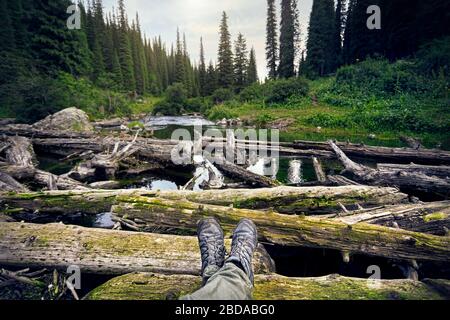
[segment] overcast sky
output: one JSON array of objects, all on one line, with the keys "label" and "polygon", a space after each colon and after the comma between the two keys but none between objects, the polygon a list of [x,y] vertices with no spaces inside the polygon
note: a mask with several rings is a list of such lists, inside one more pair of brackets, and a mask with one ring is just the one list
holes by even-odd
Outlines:
[{"label": "overcast sky", "polygon": [[[139,14],[143,32],[149,37],[161,36],[170,48],[170,43],[174,43],[176,38],[176,31],[177,25],[186,35],[188,50],[193,60],[198,62],[200,36],[204,39],[207,62],[211,59],[215,62],[217,55],[219,25],[222,11],[226,11],[229,17],[229,25],[233,43],[240,31],[246,37],[249,48],[253,45],[256,51],[259,75],[262,80],[267,74],[265,56],[265,36],[267,4],[266,0],[124,0],[130,19],[134,17],[137,11]],[[302,46],[306,37],[308,22],[313,0],[299,0],[300,19],[302,30]],[[116,4],[117,0],[104,0],[104,5],[108,11]],[[281,0],[277,0],[277,6],[279,7]]]}]

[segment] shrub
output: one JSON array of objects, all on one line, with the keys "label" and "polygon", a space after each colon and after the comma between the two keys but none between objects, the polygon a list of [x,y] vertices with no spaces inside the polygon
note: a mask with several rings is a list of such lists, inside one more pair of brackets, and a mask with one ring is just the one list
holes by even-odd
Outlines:
[{"label": "shrub", "polygon": [[166,93],[165,91],[166,101],[169,103],[179,104],[183,104],[186,102],[188,93],[183,84],[179,83],[175,83],[167,88]]},{"label": "shrub", "polygon": [[187,100],[185,104],[185,110],[189,112],[204,113],[209,109],[212,105],[211,101],[206,98],[198,97],[196,98],[192,98]]},{"label": "shrub", "polygon": [[185,111],[185,107],[187,103],[187,91],[184,86],[184,85],[179,83],[175,83],[167,88],[165,94],[165,99],[156,104],[153,110],[153,114],[159,114],[167,116],[176,116],[181,114]]},{"label": "shrub", "polygon": [[228,107],[222,104],[223,105],[216,105],[210,109],[207,113],[207,115],[208,119],[213,120],[231,119],[238,117],[238,113],[234,112]]},{"label": "shrub", "polygon": [[450,37],[448,36],[438,39],[436,39],[429,43],[425,45],[419,50],[417,54],[418,62],[417,67],[419,72],[425,75],[432,76],[437,76],[442,72],[449,81],[450,73]]},{"label": "shrub", "polygon": [[294,96],[306,96],[309,91],[309,87],[308,83],[305,79],[301,78],[294,78],[290,79],[282,79],[270,82],[265,85],[269,87],[266,103],[284,103],[288,101],[288,99]]},{"label": "shrub", "polygon": [[239,100],[242,102],[260,101],[265,100],[265,98],[267,94],[268,85],[266,84],[262,84],[256,83],[247,87],[242,90],[239,96]]},{"label": "shrub", "polygon": [[336,77],[336,81],[332,89],[336,93],[348,92],[346,93],[359,93],[365,95],[369,94],[380,95],[389,95],[403,93],[412,93],[414,94],[429,91],[430,87],[428,81],[418,74],[415,70],[415,66],[413,62],[400,60],[391,65],[388,60],[382,59],[369,59],[360,63],[354,65],[341,67],[337,72]]},{"label": "shrub", "polygon": [[215,90],[212,96],[213,102],[216,104],[225,103],[223,102],[229,101],[233,99],[234,95],[233,91],[231,89],[221,88],[216,90]]}]

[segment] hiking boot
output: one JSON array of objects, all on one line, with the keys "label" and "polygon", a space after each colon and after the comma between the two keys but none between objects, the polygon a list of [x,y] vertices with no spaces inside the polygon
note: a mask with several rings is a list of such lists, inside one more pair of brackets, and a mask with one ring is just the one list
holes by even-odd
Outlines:
[{"label": "hiking boot", "polygon": [[201,253],[202,263],[202,276],[205,285],[210,277],[223,267],[225,258],[225,250],[223,230],[216,219],[212,218],[201,220],[198,225],[198,239]]},{"label": "hiking boot", "polygon": [[232,246],[231,253],[229,257],[226,261],[226,263],[233,263],[243,270],[247,275],[252,283],[254,283],[254,279],[252,261],[253,255],[258,243],[257,233],[257,229],[255,225],[251,220],[247,219],[243,219],[238,225],[234,232],[232,242]]}]

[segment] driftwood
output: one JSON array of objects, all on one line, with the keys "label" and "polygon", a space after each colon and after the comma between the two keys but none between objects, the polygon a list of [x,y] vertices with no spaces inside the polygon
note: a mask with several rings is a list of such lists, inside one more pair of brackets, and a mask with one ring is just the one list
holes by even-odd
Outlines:
[{"label": "driftwood", "polygon": [[[435,288],[437,283],[441,287],[449,288],[450,280],[426,280],[422,282],[407,280],[373,280],[357,278],[350,278],[334,275],[316,278],[289,278],[274,274],[269,275],[255,275],[255,287],[253,295],[255,300],[398,300],[434,300],[449,299],[449,295]],[[201,277],[186,275],[175,275],[171,276],[146,273],[134,273],[115,278],[95,289],[86,296],[85,300],[174,300],[193,292],[201,286]]]},{"label": "driftwood", "polygon": [[[50,190],[55,190],[59,189],[63,190],[82,189],[88,189],[81,184],[81,183],[69,178],[52,174],[35,168],[36,162],[36,158],[32,144],[30,139],[23,137],[4,137],[2,140],[9,146],[4,150],[6,157],[6,163],[4,163],[0,166],[0,170],[13,178],[23,182],[30,181],[42,187],[45,187]],[[14,190],[23,192],[27,189],[24,187]]]},{"label": "driftwood", "polygon": [[[400,148],[376,147],[347,143],[338,143],[338,145],[344,152],[350,156],[369,158],[377,160],[394,160],[397,162],[411,162],[423,164],[450,164],[450,152],[441,150],[428,149]],[[34,141],[37,139],[91,139],[95,139],[98,134],[90,132],[80,132],[40,130],[27,125],[9,125],[0,127],[0,134],[15,136],[33,137],[33,143],[45,143],[45,141]],[[293,143],[287,143],[281,142],[276,145],[280,154],[309,157],[314,156],[324,158],[334,158],[334,154],[332,149],[327,142],[301,141],[296,141]],[[237,148],[248,148],[249,145],[257,145],[263,147],[255,141],[250,141],[236,140],[236,144]],[[155,139],[143,139],[154,145],[172,144],[175,142]],[[204,138],[204,143],[218,142],[222,143],[226,142],[226,139],[218,139]],[[273,148],[271,142],[267,142],[267,149]]]},{"label": "driftwood", "polygon": [[88,214],[96,214],[109,211],[118,196],[127,196],[131,198],[135,196],[158,197],[176,201],[181,200],[188,200],[192,202],[252,209],[269,209],[288,214],[298,213],[307,214],[329,214],[341,211],[339,203],[350,209],[357,209],[359,205],[368,208],[376,206],[403,203],[408,202],[408,196],[392,188],[386,188],[362,186],[348,186],[346,187],[313,187],[309,188],[283,187],[260,189],[243,189],[209,190],[200,192],[186,191],[152,191],[139,189],[135,190],[81,190],[44,192],[17,194],[0,194],[0,198],[3,203],[3,210],[16,211],[67,214],[82,212]]},{"label": "driftwood", "polygon": [[408,165],[396,164],[378,164],[377,168],[381,171],[393,171],[413,173],[422,174],[429,176],[433,176],[438,177],[442,179],[450,178],[450,166],[432,166],[418,165],[413,163]]},{"label": "driftwood", "polygon": [[215,217],[220,221],[226,234],[231,234],[235,225],[243,218],[251,219],[257,225],[261,241],[281,245],[300,246],[335,249],[345,252],[352,252],[392,258],[443,261],[450,261],[450,237],[442,237],[380,226],[361,223],[352,225],[334,220],[300,216],[285,215],[276,213],[201,204],[180,200],[174,201],[158,198],[136,197],[125,197],[117,198],[118,204],[113,207],[112,212],[116,215],[141,224],[144,229],[157,227],[195,234],[197,221],[206,217]]},{"label": "driftwood", "polygon": [[9,175],[5,173],[0,171],[0,189],[5,192],[5,191],[10,192],[28,192],[29,190],[23,185],[17,181],[12,177]]},{"label": "driftwood", "polygon": [[134,145],[138,136],[139,131],[133,140],[121,149],[119,147],[120,143],[117,141],[111,153],[102,153],[94,155],[92,158],[79,164],[66,175],[69,177],[84,182],[96,178],[102,181],[110,180],[114,178],[119,167],[120,162],[134,154],[137,150]]},{"label": "driftwood", "polygon": [[[137,271],[176,274],[185,274],[200,275],[201,261],[197,238],[193,237],[183,237],[179,236],[93,229],[57,224],[40,225],[21,223],[0,223],[0,265],[23,266],[34,268],[54,268],[66,271],[68,266],[74,265],[79,266],[83,273],[106,274],[124,274]],[[255,256],[254,267],[257,273],[266,273],[274,271],[273,263],[265,250],[260,246]],[[230,247],[230,240],[225,244]]]},{"label": "driftwood", "polygon": [[327,177],[325,174],[319,161],[316,157],[313,157],[312,159],[315,172],[317,179],[317,181],[321,182],[325,182],[327,181]]},{"label": "driftwood", "polygon": [[[429,149],[397,148],[365,146],[360,144],[342,143],[337,143],[337,146],[348,155],[353,157],[370,158],[378,161],[389,160],[393,160],[397,162],[411,162],[423,164],[450,164],[450,152],[441,150]],[[288,143],[285,145],[300,149],[312,149],[333,152],[333,148],[326,142],[300,141],[296,141],[293,143]]]},{"label": "driftwood", "polygon": [[333,142],[329,141],[330,145],[345,168],[344,173],[348,174],[355,180],[359,182],[371,185],[390,186],[396,186],[406,192],[421,192],[430,193],[445,197],[450,193],[450,179],[442,179],[437,177],[425,175],[421,173],[414,173],[403,171],[387,170],[377,170],[357,163],[348,158],[344,152]]},{"label": "driftwood", "polygon": [[450,201],[413,204],[406,204],[391,206],[384,206],[379,208],[363,210],[358,210],[336,219],[349,224],[353,224],[361,222],[382,225],[390,227],[397,227],[403,229],[445,236],[450,228]]}]

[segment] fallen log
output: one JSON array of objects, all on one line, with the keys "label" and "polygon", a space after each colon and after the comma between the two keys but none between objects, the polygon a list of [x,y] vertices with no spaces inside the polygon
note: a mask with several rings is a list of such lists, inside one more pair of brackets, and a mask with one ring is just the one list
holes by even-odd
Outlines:
[{"label": "fallen log", "polygon": [[12,177],[9,175],[5,173],[0,171],[0,190],[8,192],[27,192],[29,191],[25,186],[21,184]]},{"label": "fallen log", "polygon": [[431,193],[446,198],[450,191],[450,179],[442,179],[435,177],[429,176],[419,173],[413,173],[402,171],[385,171],[373,169],[355,162],[348,158],[347,156],[334,142],[330,141],[330,145],[345,168],[344,173],[350,175],[352,179],[365,184],[383,186],[398,186],[402,191],[409,192],[418,192]]},{"label": "fallen log", "polygon": [[[7,163],[0,166],[0,170],[6,173],[15,179],[25,182],[30,181],[42,187],[46,187],[50,190],[54,190],[59,189],[63,190],[82,189],[88,189],[80,183],[72,179],[62,176],[57,176],[50,173],[35,168],[36,162],[36,156],[30,139],[23,137],[16,136],[14,137],[4,137],[3,141],[9,145],[5,150],[6,159]],[[24,189],[20,192],[23,192],[27,189]]]},{"label": "fallen log", "polygon": [[82,212],[88,214],[96,214],[110,211],[111,207],[115,202],[117,196],[127,196],[131,198],[135,196],[156,197],[156,196],[176,201],[181,200],[188,200],[192,202],[252,209],[269,209],[288,214],[300,213],[305,214],[329,214],[341,211],[339,203],[344,205],[349,209],[353,208],[357,209],[359,205],[366,207],[370,207],[391,204],[396,204],[408,202],[408,196],[392,188],[386,188],[362,186],[347,186],[345,187],[281,187],[262,189],[244,189],[206,190],[201,192],[187,191],[152,191],[140,189],[134,190],[80,190],[27,193],[0,193],[0,198],[5,206],[27,212],[33,212],[38,211],[42,213],[67,214]]},{"label": "fallen log", "polygon": [[392,258],[440,261],[450,261],[450,237],[442,237],[363,223],[351,225],[340,221],[301,216],[284,215],[276,213],[201,204],[180,200],[174,201],[160,198],[130,197],[117,198],[117,204],[112,208],[112,212],[118,217],[137,222],[143,230],[147,229],[151,230],[155,227],[195,234],[197,221],[206,217],[215,217],[220,221],[225,233],[230,236],[235,225],[243,218],[251,219],[257,225],[261,241],[281,245],[336,249],[345,252],[351,252]]},{"label": "fallen log", "polygon": [[406,204],[391,206],[384,206],[380,208],[352,212],[348,215],[337,218],[340,221],[350,224],[353,224],[362,222],[381,225],[391,227],[398,227],[402,229],[445,236],[450,228],[450,201],[413,204]]},{"label": "fallen log", "polygon": [[396,164],[378,164],[377,168],[381,171],[392,171],[405,172],[421,174],[438,177],[442,179],[450,178],[450,166],[432,166],[418,165],[413,163],[408,165]]},{"label": "fallen log", "polygon": [[[17,266],[24,266],[32,268],[53,268],[66,271],[69,266],[74,265],[79,266],[83,273],[102,274],[106,275],[123,274],[134,272],[149,272],[175,274],[185,274],[200,275],[201,260],[196,237],[188,237],[96,229],[56,224],[39,225],[22,223],[0,223],[0,265]],[[254,266],[257,273],[266,273],[274,271],[274,264],[264,249],[261,245],[255,255]],[[225,243],[230,248],[230,240]]]},{"label": "fallen log", "polygon": [[325,182],[327,181],[327,177],[324,172],[322,168],[321,164],[317,158],[315,157],[312,158],[312,159],[315,172],[317,179],[317,181],[321,182]]},{"label": "fallen log", "polygon": [[221,163],[214,163],[215,166],[225,175],[229,177],[237,180],[242,181],[248,185],[254,187],[264,188],[271,187],[275,187],[281,184],[277,181],[264,176],[253,173],[232,163],[225,160]]},{"label": "fallen log", "polygon": [[[430,149],[396,148],[367,146],[359,144],[343,143],[338,143],[338,145],[344,152],[350,156],[370,158],[377,160],[394,160],[397,162],[412,162],[420,164],[450,164],[450,152],[441,150]],[[0,134],[12,136],[18,135],[33,138],[33,143],[38,144],[46,144],[46,140],[58,139],[95,140],[99,134],[90,132],[80,132],[40,130],[28,125],[8,125],[0,127]],[[315,156],[323,158],[333,158],[334,154],[332,149],[327,142],[301,141],[299,140],[292,143],[279,142],[274,147],[282,154],[308,157]],[[168,144],[174,145],[178,142],[168,140],[148,139],[141,139],[147,141],[147,144],[159,145]],[[256,144],[260,147],[265,147],[254,141],[236,140],[237,147],[242,149]],[[224,143],[227,139],[215,139],[204,137],[204,144],[210,144],[215,142]],[[270,150],[273,144],[269,141],[266,148]]]},{"label": "fallen log", "polygon": [[[359,144],[343,143],[338,142],[337,145],[344,152],[349,156],[374,159],[378,161],[383,160],[393,160],[396,162],[403,162],[408,163],[413,162],[419,164],[450,164],[450,152],[436,149],[427,149],[399,148],[380,147],[368,146]],[[300,149],[313,149],[333,152],[333,148],[326,142],[301,141],[299,140],[287,145]]]},{"label": "fallen log", "polygon": [[117,172],[121,161],[129,157],[135,153],[137,149],[133,147],[138,136],[139,130],[135,137],[131,142],[121,149],[119,149],[120,142],[116,143],[112,152],[110,153],[102,153],[94,155],[88,160],[77,164],[66,176],[84,182],[91,180],[90,182],[96,182],[94,180],[99,178],[102,180],[107,180],[115,178]]},{"label": "fallen log", "polygon": [[[255,287],[253,295],[254,300],[433,300],[450,299],[449,295],[424,282],[408,280],[375,280],[356,278],[349,278],[337,275],[332,275],[315,278],[289,278],[274,274],[255,276]],[[200,277],[185,275],[175,275],[171,276],[146,273],[135,273],[117,277],[111,280],[90,292],[84,299],[89,300],[175,300],[187,294],[192,293],[202,286]],[[450,280],[438,280],[441,286],[450,287]]]}]

